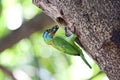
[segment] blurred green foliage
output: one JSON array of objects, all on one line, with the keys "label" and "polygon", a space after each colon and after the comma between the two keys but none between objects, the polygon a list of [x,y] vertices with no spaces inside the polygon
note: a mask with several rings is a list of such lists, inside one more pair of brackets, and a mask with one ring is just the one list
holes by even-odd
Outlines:
[{"label": "blurred green foliage", "polygon": [[[74,56],[66,55],[49,46],[45,44],[42,38],[42,34],[43,30],[33,34],[28,38],[26,38],[20,41],[11,48],[4,50],[0,56],[0,65],[2,65],[8,68],[13,74],[17,80],[108,80],[106,76],[99,68],[91,58],[85,54],[85,55],[87,58],[87,59],[92,66],[92,67],[91,71],[84,63],[79,56]],[[20,20],[17,21],[20,22],[21,18],[22,19],[22,23],[20,24],[19,22],[19,27],[24,21],[28,21],[32,18],[37,14],[41,12],[40,8],[39,10],[35,5],[33,5],[31,0],[0,0],[0,38],[2,38],[9,34],[11,31],[8,22],[9,24],[9,16],[20,17]],[[0,80],[13,80],[7,75],[6,75],[0,68]],[[63,28],[62,30],[61,28],[57,34],[64,34]],[[11,22],[13,19],[14,18],[10,18]],[[15,13],[18,11],[20,13]],[[100,72],[101,72],[101,74],[97,74]],[[13,14],[14,15],[9,15],[9,14]],[[17,9],[17,11],[13,11]],[[53,25],[48,26],[49,27]],[[13,25],[15,24],[14,22]]]}]

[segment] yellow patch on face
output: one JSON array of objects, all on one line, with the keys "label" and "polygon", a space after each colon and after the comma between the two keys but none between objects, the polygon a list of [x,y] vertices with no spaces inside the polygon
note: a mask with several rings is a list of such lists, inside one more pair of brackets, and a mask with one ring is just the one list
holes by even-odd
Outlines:
[{"label": "yellow patch on face", "polygon": [[52,38],[55,34],[53,33],[49,33],[50,36],[51,34]]}]

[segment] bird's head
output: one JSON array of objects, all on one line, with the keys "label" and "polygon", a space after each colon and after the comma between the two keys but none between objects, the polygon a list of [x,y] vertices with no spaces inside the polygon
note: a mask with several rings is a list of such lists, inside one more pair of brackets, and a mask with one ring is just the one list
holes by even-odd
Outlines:
[{"label": "bird's head", "polygon": [[52,39],[56,32],[59,28],[58,25],[53,26],[51,29],[47,29],[43,34],[43,37],[45,41]]}]

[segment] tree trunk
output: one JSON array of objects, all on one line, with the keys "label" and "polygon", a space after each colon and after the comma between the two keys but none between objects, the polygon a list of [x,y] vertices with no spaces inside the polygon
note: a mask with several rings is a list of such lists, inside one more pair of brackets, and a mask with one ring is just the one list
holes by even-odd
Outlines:
[{"label": "tree trunk", "polygon": [[107,75],[110,80],[119,80],[120,78],[120,0],[33,0],[33,3],[43,10],[43,12],[50,16],[53,19],[60,24],[68,27],[74,33],[78,35],[78,38],[80,42],[86,51],[87,52],[91,55],[93,59],[97,62],[100,67]]}]

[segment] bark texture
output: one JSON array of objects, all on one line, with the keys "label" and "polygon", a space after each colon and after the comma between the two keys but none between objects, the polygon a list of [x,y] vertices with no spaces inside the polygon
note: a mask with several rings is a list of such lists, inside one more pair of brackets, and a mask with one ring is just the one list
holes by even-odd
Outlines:
[{"label": "bark texture", "polygon": [[33,3],[43,10],[43,12],[50,16],[53,19],[59,23],[60,24],[69,27],[70,30],[74,33],[78,35],[78,38],[80,42],[84,48],[92,57],[98,64],[101,68],[107,75],[110,80],[119,80],[120,78],[120,0],[33,0]]}]

